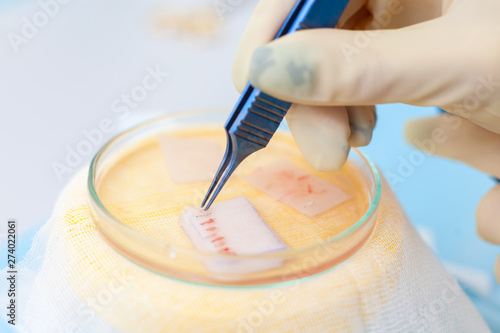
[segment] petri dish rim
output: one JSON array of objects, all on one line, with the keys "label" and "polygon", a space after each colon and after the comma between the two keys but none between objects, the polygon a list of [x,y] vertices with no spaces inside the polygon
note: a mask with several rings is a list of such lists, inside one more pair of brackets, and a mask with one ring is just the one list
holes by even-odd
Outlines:
[{"label": "petri dish rim", "polygon": [[[208,115],[212,113],[228,112],[221,108],[216,108],[206,109],[207,108],[188,111],[182,111],[173,113],[144,122],[118,134],[107,142],[96,154],[93,158],[90,164],[87,182],[88,193],[92,208],[106,217],[106,221],[99,220],[100,223],[111,223],[133,237],[149,243],[154,243],[158,246],[164,248],[168,248],[173,251],[189,256],[213,258],[251,259],[276,258],[295,255],[314,250],[319,246],[334,243],[347,237],[370,220],[377,211],[381,196],[381,181],[379,172],[373,162],[364,154],[354,147],[352,150],[369,167],[370,175],[373,181],[373,185],[374,189],[369,190],[369,197],[370,201],[368,209],[362,217],[350,227],[338,234],[314,244],[305,246],[292,248],[275,252],[257,255],[231,255],[219,253],[200,251],[183,247],[160,240],[146,235],[135,230],[123,223],[109,211],[100,199],[97,190],[97,180],[101,157],[105,154],[120,140],[128,137],[141,130],[150,126],[170,119],[173,120],[180,117],[187,117],[199,115]],[[213,286],[213,284],[207,284],[188,280],[171,276],[157,272],[136,262],[125,256],[130,260],[142,267],[154,272],[180,281],[202,285],[206,285]],[[294,281],[286,281],[262,285],[259,286],[277,285],[281,285]],[[298,280],[303,280],[309,277],[297,279]],[[333,268],[337,267],[341,264],[331,267]],[[231,284],[227,287],[234,287]],[[311,276],[316,276],[320,273]]]}]

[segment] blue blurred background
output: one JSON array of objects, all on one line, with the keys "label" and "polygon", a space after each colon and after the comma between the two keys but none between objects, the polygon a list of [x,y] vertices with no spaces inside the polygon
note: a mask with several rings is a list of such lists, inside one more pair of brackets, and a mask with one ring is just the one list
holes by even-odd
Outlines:
[{"label": "blue blurred background", "polygon": [[[30,0],[0,0],[0,55],[0,107],[3,117],[0,129],[0,147],[9,162],[0,165],[0,187],[6,190],[0,193],[0,222],[15,217],[19,225],[18,259],[25,254],[35,233],[48,218],[58,195],[72,174],[58,177],[52,166],[55,161],[64,161],[68,147],[73,147],[83,138],[82,131],[95,128],[103,117],[115,117],[110,110],[114,101],[141,81],[147,68],[159,66],[170,74],[165,83],[134,108],[126,119],[115,119],[118,128],[104,139],[106,140],[119,131],[139,122],[168,112],[205,107],[232,107],[238,96],[231,83],[231,62],[239,39],[256,1],[241,2],[213,21],[204,22],[210,33],[203,33],[187,22],[172,20],[172,15],[187,13],[199,14],[198,8],[209,7],[209,0],[170,1],[74,0],[63,6],[37,34],[15,50],[7,37],[11,33],[21,34],[24,18],[28,19],[40,10],[40,3]],[[406,212],[425,240],[465,289],[494,332],[500,332],[500,289],[493,277],[493,266],[500,249],[479,239],[475,230],[475,209],[480,199],[495,183],[490,177],[459,163],[426,155],[422,164],[415,165],[403,181],[391,184]],[[437,115],[437,109],[395,105],[378,106],[378,122],[372,144],[363,149],[386,175],[396,174],[414,150],[403,139],[404,123],[410,119]],[[0,231],[0,254],[5,257],[5,229]],[[0,320],[0,331],[8,333],[12,329]],[[78,167],[84,167],[90,155]]]}]

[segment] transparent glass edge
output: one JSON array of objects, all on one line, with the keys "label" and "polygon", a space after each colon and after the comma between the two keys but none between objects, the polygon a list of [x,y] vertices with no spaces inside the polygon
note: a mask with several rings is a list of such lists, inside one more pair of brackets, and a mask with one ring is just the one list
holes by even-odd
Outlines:
[{"label": "transparent glass edge", "polygon": [[[140,238],[163,248],[168,247],[173,248],[180,253],[201,257],[216,258],[234,258],[234,255],[221,254],[203,251],[199,251],[181,247],[172,244],[166,243],[138,232],[124,224],[111,213],[107,209],[101,201],[96,190],[95,183],[97,176],[97,168],[100,158],[113,143],[121,137],[130,135],[141,128],[146,127],[159,121],[180,116],[195,115],[201,113],[207,113],[215,111],[223,112],[223,109],[202,109],[204,110],[183,111],[164,116],[145,122],[115,136],[98,151],[92,160],[90,165],[87,185],[87,189],[90,195],[90,200],[94,201],[93,209],[99,209],[101,214],[105,215],[109,220],[121,229],[125,230],[134,237]],[[304,253],[315,249],[319,245],[323,245],[335,242],[349,235],[356,230],[368,220],[377,210],[381,195],[381,182],[378,170],[372,161],[364,154],[357,149],[352,149],[363,159],[367,162],[375,179],[375,194],[368,210],[356,223],[344,231],[317,244],[260,255],[237,255],[237,259],[246,259],[250,260],[255,259],[280,258],[284,256],[296,255],[298,253]]]}]

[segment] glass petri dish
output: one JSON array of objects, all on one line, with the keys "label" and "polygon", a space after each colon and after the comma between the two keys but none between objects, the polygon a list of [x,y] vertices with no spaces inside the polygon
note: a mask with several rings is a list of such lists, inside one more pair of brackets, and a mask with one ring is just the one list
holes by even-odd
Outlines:
[{"label": "glass petri dish", "polygon": [[[197,110],[172,114],[145,123],[120,134],[108,142],[96,155],[90,165],[88,184],[89,196],[96,225],[106,242],[122,255],[142,267],[167,277],[191,283],[227,287],[246,287],[283,284],[312,277],[340,265],[358,252],[370,237],[375,227],[381,191],[380,179],[377,169],[359,150],[353,149],[344,168],[337,172],[318,172],[312,169],[303,158],[294,142],[284,122],[267,148],[254,154],[244,161],[226,185],[217,200],[221,200],[246,195],[265,221],[288,245],[289,249],[257,255],[247,255],[200,251],[194,248],[178,223],[182,207],[200,205],[211,180],[194,181],[181,184],[174,183],[169,178],[167,165],[174,162],[163,155],[160,145],[160,139],[163,135],[216,141],[223,152],[226,137],[222,126],[229,114],[228,110],[215,109],[210,110]],[[244,176],[250,174],[258,168],[280,158],[286,158],[307,172],[332,183],[350,195],[351,199],[335,208],[313,217],[307,216],[253,188],[243,180]],[[273,263],[270,268],[252,272],[236,271],[217,273],[207,269],[209,263],[236,262],[244,266],[256,261]]]}]

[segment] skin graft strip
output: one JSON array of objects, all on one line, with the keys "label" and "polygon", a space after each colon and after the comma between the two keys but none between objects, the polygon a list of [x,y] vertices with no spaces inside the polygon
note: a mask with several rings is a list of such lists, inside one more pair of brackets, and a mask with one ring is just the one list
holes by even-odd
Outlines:
[{"label": "skin graft strip", "polygon": [[161,148],[166,160],[168,173],[171,181],[175,183],[179,183],[201,181],[207,181],[212,180],[218,168],[223,152],[217,142],[209,140],[196,138],[178,138],[161,134],[159,138]]},{"label": "skin graft strip", "polygon": [[249,184],[264,192],[274,198],[308,216],[315,216],[331,209],[350,199],[351,197],[330,183],[322,179],[309,174],[294,165],[286,159],[281,159],[269,165],[259,168],[252,174],[244,178]]},{"label": "skin graft strip", "polygon": [[[195,248],[199,251],[221,253],[232,255],[258,255],[287,249],[289,247],[284,242],[264,221],[249,201],[242,196],[233,199],[215,202],[208,211],[196,207],[185,207],[183,212],[180,216],[180,224]],[[215,273],[250,273],[279,267],[282,263],[282,259],[240,259],[227,257],[229,258],[204,258],[203,262],[206,268]]]}]

